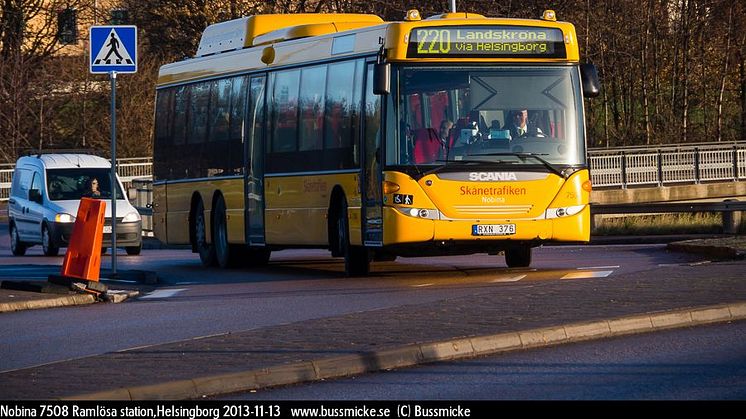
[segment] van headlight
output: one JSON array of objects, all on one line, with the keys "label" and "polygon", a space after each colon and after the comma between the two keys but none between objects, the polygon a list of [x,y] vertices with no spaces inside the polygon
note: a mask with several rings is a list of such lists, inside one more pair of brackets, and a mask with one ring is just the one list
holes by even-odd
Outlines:
[{"label": "van headlight", "polygon": [[57,213],[55,216],[55,222],[60,223],[71,223],[75,222],[75,217],[69,214],[65,213]]},{"label": "van headlight", "polygon": [[572,206],[556,208],[550,208],[546,210],[545,215],[546,219],[551,219],[570,216],[575,215],[582,211],[585,205],[580,205],[576,206]]},{"label": "van headlight", "polygon": [[125,216],[122,220],[123,223],[134,222],[140,221],[142,219],[141,218],[138,212],[131,212],[126,215]]}]

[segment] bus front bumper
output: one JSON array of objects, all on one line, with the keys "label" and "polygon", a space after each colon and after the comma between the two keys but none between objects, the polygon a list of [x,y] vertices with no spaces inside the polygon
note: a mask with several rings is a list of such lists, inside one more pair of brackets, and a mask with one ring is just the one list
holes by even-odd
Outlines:
[{"label": "bus front bumper", "polygon": [[[384,207],[384,245],[392,245],[406,243],[446,242],[491,242],[500,241],[523,242],[544,242],[548,241],[567,242],[588,242],[590,238],[590,207],[586,205],[584,209],[575,215],[551,219],[482,219],[460,220],[437,220],[425,219],[407,216],[391,207]],[[497,225],[500,224],[515,224],[515,233],[508,235],[473,235],[474,225]]]}]

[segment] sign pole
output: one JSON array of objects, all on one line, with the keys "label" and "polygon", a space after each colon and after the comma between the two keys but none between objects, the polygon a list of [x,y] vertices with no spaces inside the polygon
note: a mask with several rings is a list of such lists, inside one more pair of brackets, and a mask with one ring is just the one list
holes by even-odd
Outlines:
[{"label": "sign pole", "polygon": [[90,54],[89,71],[93,74],[109,74],[111,86],[111,103],[110,107],[111,123],[111,170],[110,174],[111,196],[111,253],[112,276],[117,276],[117,213],[116,204],[118,196],[119,186],[116,175],[117,163],[116,156],[116,83],[117,73],[137,73],[137,27],[132,25],[95,26],[90,26],[89,33]]},{"label": "sign pole", "polygon": [[111,236],[111,246],[112,276],[116,277],[116,256],[117,252],[116,241],[116,206],[118,187],[116,176],[116,75],[116,71],[109,72],[111,84],[111,107],[110,111],[111,117],[111,171],[110,175],[111,197],[111,225],[112,229]]}]

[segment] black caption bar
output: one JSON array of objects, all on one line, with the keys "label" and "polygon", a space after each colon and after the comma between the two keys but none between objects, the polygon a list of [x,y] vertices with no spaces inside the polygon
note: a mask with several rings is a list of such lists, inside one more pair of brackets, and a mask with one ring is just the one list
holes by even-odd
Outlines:
[{"label": "black caption bar", "polygon": [[[121,418],[168,419],[279,418],[491,418],[502,416],[498,412],[508,412],[541,413],[556,414],[560,411],[577,411],[579,403],[555,402],[440,401],[248,401],[244,402],[204,400],[200,401],[166,401],[162,402],[146,401],[32,401],[0,401],[0,418]],[[720,410],[724,413],[735,406],[727,404],[695,403],[682,404],[660,403],[586,403],[582,407],[585,414],[606,414],[612,404],[615,412],[628,409],[637,411],[641,408],[648,410],[652,407],[669,410],[686,406],[687,411],[705,409],[711,412]],[[742,402],[738,407],[744,407]]]}]

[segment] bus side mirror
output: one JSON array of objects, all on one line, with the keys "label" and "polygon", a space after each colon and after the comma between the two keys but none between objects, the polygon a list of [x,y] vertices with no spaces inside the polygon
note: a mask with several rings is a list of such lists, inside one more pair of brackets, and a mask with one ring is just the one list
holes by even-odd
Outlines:
[{"label": "bus side mirror", "polygon": [[374,63],[373,78],[373,93],[377,95],[386,95],[390,93],[391,69],[390,63]]},{"label": "bus side mirror", "polygon": [[597,97],[600,93],[601,86],[600,83],[596,66],[592,64],[581,64],[580,67],[581,76],[583,91],[583,97],[590,98]]}]

